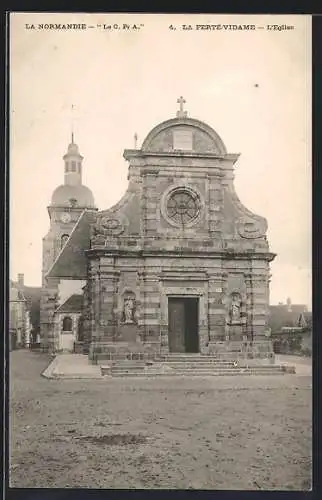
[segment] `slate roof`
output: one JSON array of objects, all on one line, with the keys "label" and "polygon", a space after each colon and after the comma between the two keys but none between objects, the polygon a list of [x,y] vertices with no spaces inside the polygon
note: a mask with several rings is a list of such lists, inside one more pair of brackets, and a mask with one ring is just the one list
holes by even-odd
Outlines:
[{"label": "slate roof", "polygon": [[312,315],[312,313],[308,312],[306,306],[301,304],[287,305],[289,304],[280,304],[278,305],[271,305],[269,309],[270,309],[269,325],[273,333],[280,332],[283,327],[295,327],[300,326],[299,321],[302,314],[307,324],[310,324]]},{"label": "slate roof", "polygon": [[[14,289],[17,291],[18,300],[25,300],[27,307],[30,312],[30,318],[33,328],[39,329],[40,325],[40,305],[41,291],[41,287],[35,287],[23,285],[21,286],[17,281],[10,280],[10,286],[11,290]],[[10,293],[10,300],[13,300],[12,291]]]},{"label": "slate roof", "polygon": [[68,207],[71,206],[70,200],[75,200],[78,204],[75,206],[84,207],[95,207],[94,197],[92,191],[86,186],[81,184],[79,185],[71,185],[65,184],[57,187],[54,191],[52,196],[51,205],[58,206],[64,206]]},{"label": "slate roof", "polygon": [[312,312],[309,312],[307,311],[303,313],[302,312],[298,320],[298,326],[312,328]]},{"label": "slate roof", "polygon": [[70,313],[81,312],[82,310],[83,299],[83,295],[79,294],[74,294],[68,298],[64,303],[57,308],[56,312],[63,313]]},{"label": "slate roof", "polygon": [[86,252],[90,247],[90,226],[96,219],[96,212],[84,210],[74,227],[67,241],[49,270],[46,277],[66,279],[87,279],[87,261]]}]

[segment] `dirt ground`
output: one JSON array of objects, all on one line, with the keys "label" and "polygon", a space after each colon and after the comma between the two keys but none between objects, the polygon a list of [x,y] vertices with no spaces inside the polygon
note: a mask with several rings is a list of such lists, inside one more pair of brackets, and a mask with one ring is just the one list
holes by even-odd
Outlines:
[{"label": "dirt ground", "polygon": [[85,380],[49,380],[39,375],[48,365],[47,355],[15,350],[11,353],[10,420],[11,433],[10,446],[10,487],[57,488],[79,487],[84,488],[169,489],[259,489],[308,490],[311,486],[311,377],[291,375],[196,378]]}]

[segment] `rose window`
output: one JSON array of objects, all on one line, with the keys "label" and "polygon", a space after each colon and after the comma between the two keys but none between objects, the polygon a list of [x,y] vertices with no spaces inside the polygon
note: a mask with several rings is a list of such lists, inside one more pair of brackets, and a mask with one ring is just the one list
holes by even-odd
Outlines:
[{"label": "rose window", "polygon": [[177,190],[172,193],[168,199],[167,204],[167,213],[168,217],[178,224],[182,225],[187,224],[193,221],[198,216],[199,212],[199,202],[198,195],[192,192],[183,189],[181,190]]}]

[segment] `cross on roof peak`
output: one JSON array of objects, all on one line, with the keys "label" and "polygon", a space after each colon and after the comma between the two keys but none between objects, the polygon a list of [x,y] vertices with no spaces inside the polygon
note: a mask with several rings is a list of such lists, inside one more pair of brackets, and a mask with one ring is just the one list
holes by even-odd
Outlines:
[{"label": "cross on roof peak", "polygon": [[75,107],[73,103],[71,106],[71,139],[72,137],[71,143],[74,144],[74,111]]},{"label": "cross on roof peak", "polygon": [[177,112],[177,117],[183,117],[181,118],[187,117],[187,111],[185,111],[183,110],[183,106],[186,102],[186,101],[181,95],[180,98],[177,99],[177,102],[180,106],[180,108]]}]

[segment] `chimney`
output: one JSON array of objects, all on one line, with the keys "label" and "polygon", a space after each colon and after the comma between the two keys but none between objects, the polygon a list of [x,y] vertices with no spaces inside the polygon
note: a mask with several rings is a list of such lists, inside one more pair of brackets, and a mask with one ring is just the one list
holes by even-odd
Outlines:
[{"label": "chimney", "polygon": [[24,285],[24,275],[25,274],[22,273],[18,274],[18,283],[20,287],[23,287]]}]

